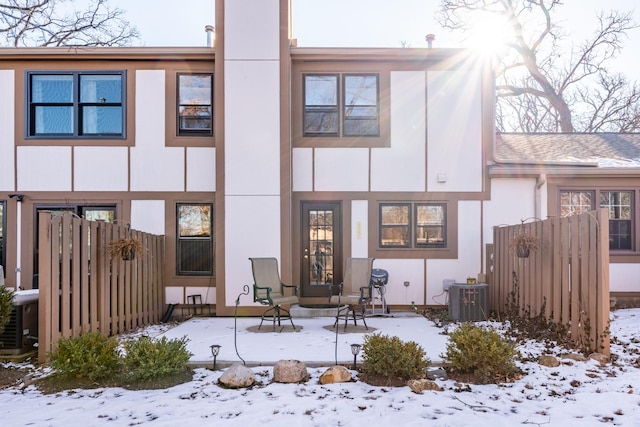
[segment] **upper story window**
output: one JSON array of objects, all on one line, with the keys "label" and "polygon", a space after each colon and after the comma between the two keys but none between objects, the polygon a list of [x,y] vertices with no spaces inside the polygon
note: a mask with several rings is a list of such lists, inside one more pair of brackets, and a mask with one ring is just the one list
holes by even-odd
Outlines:
[{"label": "upper story window", "polygon": [[380,203],[380,234],[379,248],[446,248],[446,205],[441,203]]},{"label": "upper story window", "polygon": [[380,111],[379,74],[304,74],[303,79],[304,101],[303,136],[352,137],[376,137],[380,135]]},{"label": "upper story window", "polygon": [[565,191],[560,191],[560,216],[565,217],[573,214],[586,212],[595,209],[596,205],[595,200],[599,200],[599,207],[603,208],[607,208],[609,215],[609,248],[612,250],[631,250],[633,239],[633,226],[635,221],[633,203],[633,191],[591,190],[567,190]]},{"label": "upper story window", "polygon": [[27,137],[68,138],[91,138],[96,137],[121,138],[125,136],[125,110],[123,101],[125,97],[126,75],[125,71],[96,71],[78,72],[27,72]]},{"label": "upper story window", "polygon": [[213,135],[213,74],[209,73],[199,73],[195,74],[177,74],[177,88],[178,92],[177,97],[178,106],[177,111],[177,136],[184,136],[194,135],[201,136],[208,136]]}]

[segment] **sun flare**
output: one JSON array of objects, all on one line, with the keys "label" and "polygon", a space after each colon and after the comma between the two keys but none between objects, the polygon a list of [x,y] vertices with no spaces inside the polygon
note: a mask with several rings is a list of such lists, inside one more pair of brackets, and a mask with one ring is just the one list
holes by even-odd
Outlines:
[{"label": "sun flare", "polygon": [[470,26],[468,34],[466,38],[466,43],[469,47],[486,54],[498,54],[506,45],[511,35],[510,27],[504,17],[496,14],[485,13],[477,17]]}]

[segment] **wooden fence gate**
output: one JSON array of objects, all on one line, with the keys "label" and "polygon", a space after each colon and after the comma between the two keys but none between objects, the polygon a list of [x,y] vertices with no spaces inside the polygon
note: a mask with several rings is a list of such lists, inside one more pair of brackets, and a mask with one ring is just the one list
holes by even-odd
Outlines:
[{"label": "wooden fence gate", "polygon": [[[567,325],[572,340],[578,347],[610,355],[609,321],[609,236],[608,211],[603,209],[562,218],[556,218],[504,227],[494,227],[494,245],[489,247],[487,259],[489,263],[490,301],[491,309],[497,312],[504,312],[511,298],[515,296],[522,315],[527,309],[531,315],[539,315],[543,309],[547,320]],[[528,258],[519,258],[509,247],[516,233],[527,233],[538,238],[541,244],[540,249],[532,252]]]},{"label": "wooden fence gate", "polygon": [[[39,293],[38,360],[44,363],[58,338],[78,336],[85,332],[96,331],[109,336],[129,331],[141,326],[157,323],[161,317],[164,306],[164,237],[129,229],[129,227],[101,221],[89,221],[69,215],[52,216],[50,212],[40,212],[39,217]],[[118,258],[110,259],[108,248],[110,242],[126,236],[138,239],[143,245],[142,254],[129,262]]]}]

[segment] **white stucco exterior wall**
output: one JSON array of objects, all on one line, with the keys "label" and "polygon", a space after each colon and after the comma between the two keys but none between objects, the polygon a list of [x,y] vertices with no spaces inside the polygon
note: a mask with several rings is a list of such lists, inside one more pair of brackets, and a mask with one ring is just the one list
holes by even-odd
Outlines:
[{"label": "white stucco exterior wall", "polygon": [[136,103],[135,108],[136,116],[135,139],[136,146],[131,148],[131,191],[183,191],[185,187],[184,180],[185,148],[177,147],[165,147],[165,72],[161,70],[138,70],[135,75],[136,83]]},{"label": "white stucco exterior wall", "polygon": [[391,146],[386,148],[372,148],[371,153],[371,191],[425,191],[425,160],[426,152],[425,129],[426,106],[424,101],[425,85],[425,73],[421,71],[406,72],[392,72],[390,76],[391,94],[390,106],[391,112],[390,122],[391,128]]},{"label": "white stucco exterior wall", "polygon": [[225,60],[279,60],[279,0],[225,0]]},{"label": "white stucco exterior wall", "polygon": [[292,151],[292,191],[313,191],[313,148],[294,148]]},{"label": "white stucco exterior wall", "polygon": [[624,264],[610,263],[609,273],[610,279],[610,292],[636,292],[640,291],[640,284],[638,280],[640,276],[640,264]]},{"label": "white stucco exterior wall", "polygon": [[15,72],[12,70],[0,70],[0,103],[0,191],[13,191],[15,188],[15,171],[14,167],[15,157],[14,153],[15,145],[15,113],[14,109],[15,95]]},{"label": "white stucco exterior wall", "polygon": [[[530,178],[515,179],[509,178],[495,178],[491,180],[491,200],[483,202],[484,216],[483,232],[486,243],[493,243],[493,226],[520,224],[522,220],[535,217],[535,194],[536,178]],[[513,203],[515,199],[518,203]]]},{"label": "white stucco exterior wall", "polygon": [[367,191],[369,187],[369,150],[365,148],[319,148],[314,150],[314,159],[315,191]]},{"label": "white stucco exterior wall", "polygon": [[71,147],[37,146],[19,146],[17,149],[17,165],[18,169],[17,188],[18,191],[71,191],[71,173],[72,169],[71,156]]},{"label": "white stucco exterior wall", "polygon": [[427,101],[428,105],[427,132],[427,191],[481,191],[483,183],[481,103],[481,74],[478,69],[450,71],[427,71]]},{"label": "white stucco exterior wall", "polygon": [[[386,270],[389,274],[389,281],[386,287],[385,299],[387,304],[402,305],[409,305],[413,302],[417,305],[421,305],[425,304],[425,259],[376,259],[373,264],[373,268],[380,268]],[[376,300],[377,309],[380,309],[381,300]],[[404,286],[404,281],[409,282],[409,286]]]},{"label": "white stucco exterior wall", "polygon": [[[225,294],[224,306],[233,306],[244,285],[253,283],[249,257],[274,257],[281,258],[280,162],[280,0],[223,0],[225,33],[224,44],[225,131],[224,140],[225,209],[224,225],[225,229]],[[240,305],[254,305],[251,295],[240,300]]]},{"label": "white stucco exterior wall", "polygon": [[279,61],[225,61],[225,186],[227,195],[271,195],[280,193],[280,120]]},{"label": "white stucco exterior wall", "polygon": [[145,232],[160,235],[165,235],[165,204],[164,200],[131,200],[131,228]]},{"label": "white stucco exterior wall", "polygon": [[128,191],[128,149],[125,147],[74,147],[74,185],[74,191]]},{"label": "white stucco exterior wall", "polygon": [[[225,230],[226,306],[235,306],[235,300],[242,291],[243,285],[252,285],[253,281],[249,257],[275,257],[280,261],[281,240],[280,225],[280,196],[234,196],[226,198],[225,211]],[[242,299],[240,305],[252,305],[252,294]]]},{"label": "white stucco exterior wall", "polygon": [[187,150],[187,191],[195,191],[210,192],[215,191],[216,179],[216,152],[215,148],[207,147],[189,147]]}]

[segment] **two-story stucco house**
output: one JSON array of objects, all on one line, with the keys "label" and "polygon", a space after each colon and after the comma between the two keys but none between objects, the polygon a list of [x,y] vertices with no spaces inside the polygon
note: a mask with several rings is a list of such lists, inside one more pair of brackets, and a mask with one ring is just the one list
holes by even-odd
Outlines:
[{"label": "two-story stucco house", "polygon": [[[493,78],[488,60],[470,50],[429,48],[363,49],[297,47],[290,31],[290,0],[216,0],[216,39],[213,47],[157,48],[0,48],[0,263],[5,267],[7,283],[27,290],[37,284],[37,214],[40,210],[69,211],[86,218],[126,222],[133,228],[166,236],[166,302],[183,303],[188,295],[199,294],[222,315],[232,315],[238,295],[252,280],[249,257],[276,256],[285,282],[301,285],[302,302],[325,303],[329,283],[341,281],[346,257],[375,257],[374,267],[389,271],[386,302],[392,306],[445,304],[444,279],[462,280],[486,272],[485,244],[492,242],[492,226],[551,214],[549,184],[540,173],[517,171],[518,159],[512,159],[512,169],[496,162]],[[263,311],[248,298],[241,300],[243,314]]]}]

